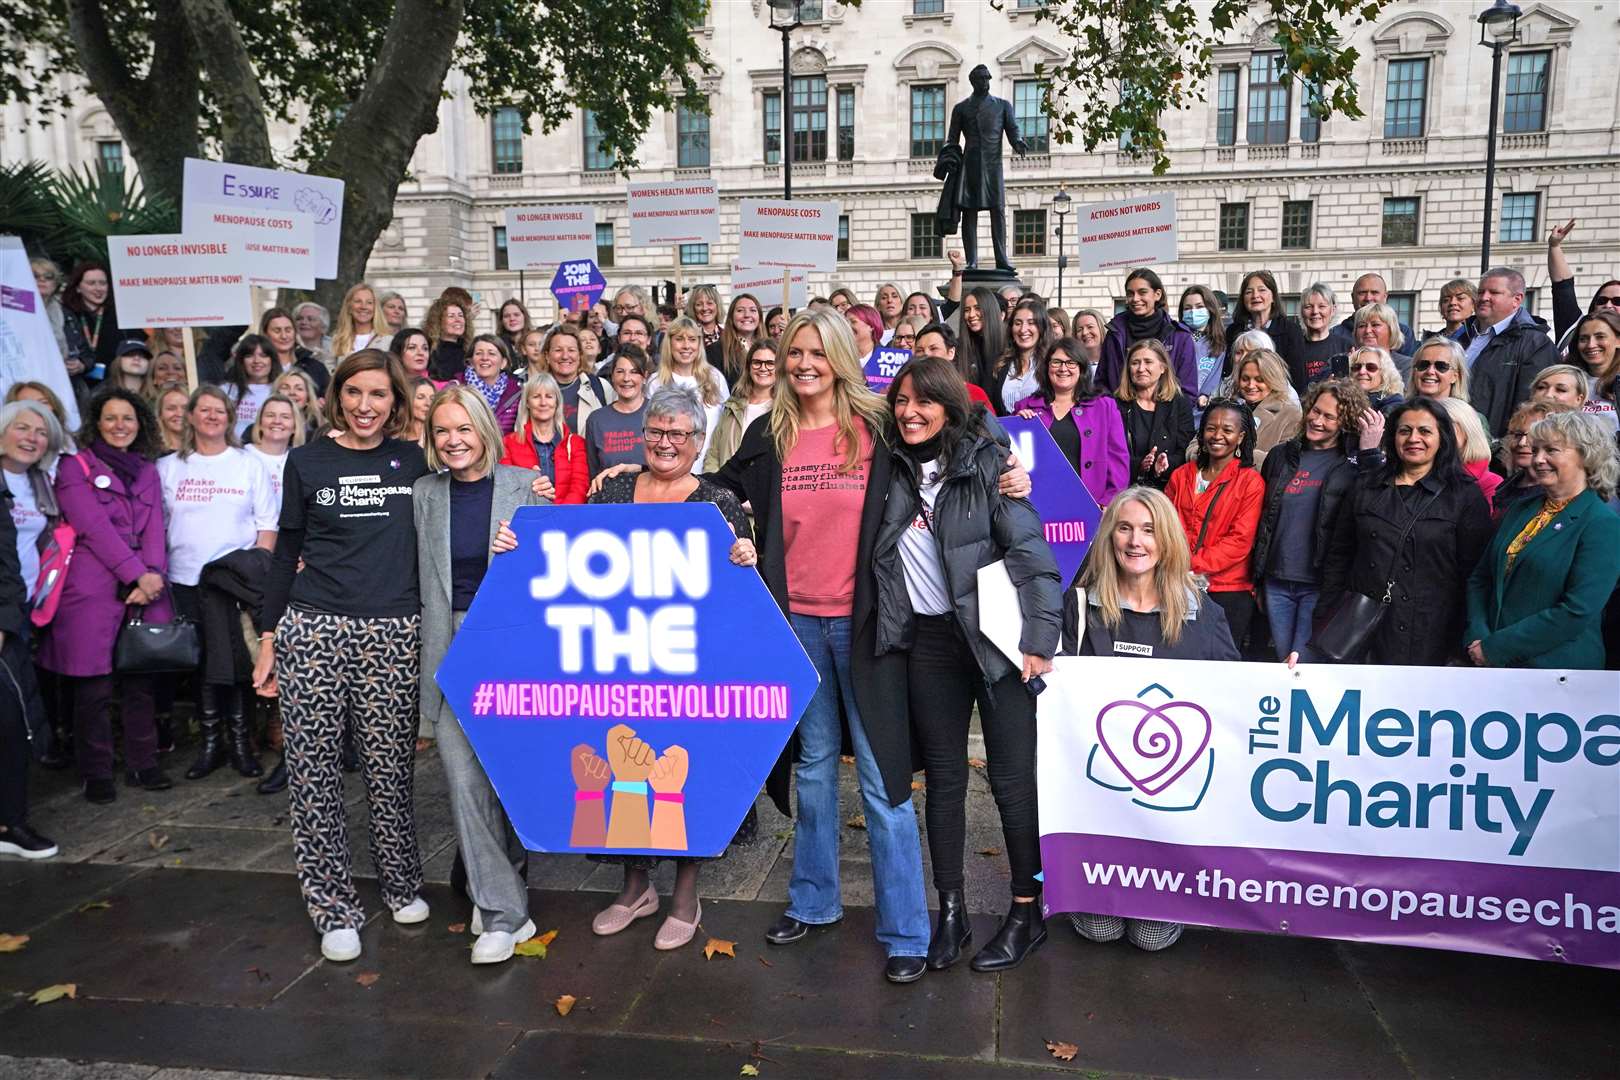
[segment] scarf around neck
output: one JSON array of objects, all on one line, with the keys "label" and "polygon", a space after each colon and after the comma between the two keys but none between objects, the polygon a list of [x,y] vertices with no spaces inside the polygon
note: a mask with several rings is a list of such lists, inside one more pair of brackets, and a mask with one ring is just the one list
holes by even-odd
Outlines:
[{"label": "scarf around neck", "polygon": [[92,445],[91,449],[96,458],[119,478],[127,492],[133,491],[135,483],[147,461],[140,455],[127,450],[116,449],[98,437]]},{"label": "scarf around neck", "polygon": [[464,384],[476,390],[486,401],[492,412],[496,410],[509,385],[510,377],[503,371],[493,383],[484,383],[470,365],[464,369],[462,379]]}]

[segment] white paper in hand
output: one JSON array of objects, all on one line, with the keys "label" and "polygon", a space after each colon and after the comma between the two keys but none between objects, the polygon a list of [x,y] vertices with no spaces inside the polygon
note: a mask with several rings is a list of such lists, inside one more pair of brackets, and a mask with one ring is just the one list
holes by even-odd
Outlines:
[{"label": "white paper in hand", "polygon": [[1019,647],[1022,633],[1022,614],[1017,591],[1009,576],[1004,560],[998,560],[977,570],[977,581],[979,608],[979,631],[998,648],[1015,667],[1022,667],[1023,655]]}]

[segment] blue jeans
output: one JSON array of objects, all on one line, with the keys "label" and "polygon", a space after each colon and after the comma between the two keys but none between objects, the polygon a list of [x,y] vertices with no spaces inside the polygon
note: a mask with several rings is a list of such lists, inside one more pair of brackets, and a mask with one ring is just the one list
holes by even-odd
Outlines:
[{"label": "blue jeans", "polygon": [[1290,652],[1298,652],[1302,662],[1309,658],[1308,643],[1312,635],[1312,620],[1319,593],[1318,585],[1267,579],[1263,586],[1265,608],[1279,660],[1286,660]]},{"label": "blue jeans", "polygon": [[797,813],[793,874],[789,886],[788,916],[810,925],[834,923],[843,916],[839,878],[839,846],[842,829],[838,805],[840,732],[839,700],[847,712],[873,865],[878,937],[890,956],[926,956],[930,931],[929,914],[925,897],[919,829],[911,799],[892,807],[857,709],[850,668],[851,618],[789,615],[791,626],[819,674],[820,684],[798,724],[799,760],[796,765]]}]

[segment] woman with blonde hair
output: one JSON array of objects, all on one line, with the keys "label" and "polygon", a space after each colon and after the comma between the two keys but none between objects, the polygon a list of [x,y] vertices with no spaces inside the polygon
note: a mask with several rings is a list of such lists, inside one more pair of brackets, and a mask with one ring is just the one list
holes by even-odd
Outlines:
[{"label": "woman with blonde hair", "polygon": [[744,433],[754,420],[769,411],[777,378],[777,348],[770,340],[761,340],[754,343],[745,362],[741,377],[736,381],[713,433],[703,464],[703,472],[714,472],[724,465],[739,446]]},{"label": "woman with blonde hair", "polygon": [[1258,349],[1249,353],[1233,367],[1233,382],[1236,395],[1244,400],[1253,412],[1257,430],[1254,447],[1257,466],[1263,462],[1264,456],[1271,448],[1293,436],[1299,428],[1302,413],[1290,381],[1286,364],[1280,355],[1268,349]]},{"label": "woman with blonde hair", "polygon": [[[1235,661],[1240,658],[1222,608],[1201,589],[1191,571],[1192,556],[1175,507],[1165,493],[1139,485],[1122,491],[1104,511],[1076,588],[1065,595],[1062,655],[1218,661]],[[1174,945],[1184,930],[1180,923],[1075,913],[1069,919],[1078,934],[1089,941],[1106,944],[1122,937],[1143,951],[1158,951]]]},{"label": "woman with blonde hair", "polygon": [[1578,366],[1567,364],[1558,364],[1547,367],[1537,374],[1532,387],[1531,398],[1547,400],[1581,410],[1592,397],[1591,380],[1587,372]]},{"label": "woman with blonde hair", "polygon": [[1347,366],[1350,379],[1367,394],[1370,405],[1388,416],[1404,402],[1404,382],[1389,350],[1374,346],[1356,346],[1347,353]]},{"label": "woman with blonde hair", "polygon": [[583,438],[570,430],[565,422],[562,391],[550,373],[536,372],[524,383],[520,409],[515,430],[503,436],[501,464],[541,472],[552,484],[555,504],[584,504],[589,484],[587,449]]},{"label": "woman with blonde hair", "polygon": [[729,384],[734,385],[745,377],[748,360],[754,343],[765,336],[761,306],[753,294],[743,293],[733,298],[727,311],[720,339],[720,367]]},{"label": "woman with blonde hair", "polygon": [[1443,397],[1435,399],[1452,423],[1457,440],[1459,456],[1464,468],[1477,482],[1488,505],[1494,505],[1495,495],[1504,478],[1490,470],[1492,442],[1479,415],[1467,402],[1455,397]]},{"label": "woman with blonde hair", "polygon": [[385,291],[379,295],[378,299],[385,329],[390,335],[409,325],[408,307],[406,300],[396,291]]},{"label": "woman with blonde hair", "polygon": [[706,358],[711,365],[718,367],[722,365],[721,339],[723,331],[721,323],[721,303],[718,291],[713,285],[697,285],[690,290],[682,315],[698,325]]},{"label": "woman with blonde hair", "polygon": [[1464,402],[1468,402],[1466,354],[1462,346],[1452,339],[1432,336],[1416,349],[1412,357],[1411,370],[1405,384],[1405,397],[1455,398]]},{"label": "woman with blonde hair", "polygon": [[[838,762],[841,714],[847,716],[872,856],[878,936],[888,955],[885,977],[905,984],[923,977],[931,929],[922,873],[921,848],[911,790],[911,743],[905,694],[906,656],[877,654],[875,583],[870,570],[875,537],[894,467],[892,414],[884,401],[868,389],[848,322],[833,310],[802,310],[784,330],[771,411],[748,427],[736,452],[711,479],[754,507],[761,574],[819,673],[820,684],[796,730],[797,817],[794,868],[787,911],[766,933],[767,942],[786,946],[807,936],[811,927],[831,925],[843,917],[839,880]],[[780,810],[789,813],[787,769],[778,766],[766,787]],[[1003,494],[1027,495],[1027,475],[1018,470],[999,481]]]},{"label": "woman with blonde hair", "polygon": [[1124,375],[1115,393],[1126,438],[1130,464],[1130,483],[1163,488],[1172,470],[1186,460],[1187,448],[1196,435],[1192,404],[1183,392],[1172,368],[1168,349],[1155,338],[1146,338],[1133,344],[1126,355]]},{"label": "woman with blonde hair", "polygon": [[712,431],[720,416],[720,408],[730,394],[727,382],[719,369],[711,365],[705,354],[700,324],[682,316],[672,321],[665,332],[660,350],[658,368],[646,381],[645,394],[649,399],[661,386],[678,386],[692,391],[704,406],[707,422],[706,432]]},{"label": "woman with blonde hair", "polygon": [[181,448],[186,432],[190,393],[183,384],[171,383],[160,390],[152,404],[159,426],[159,430],[164,446],[165,453],[177,453]]},{"label": "woman with blonde hair", "polygon": [[271,396],[280,395],[291,400],[301,415],[307,438],[311,438],[325,429],[325,420],[320,399],[313,382],[305,372],[296,369],[283,372],[271,386]]},{"label": "woman with blonde hair", "polygon": [[429,376],[437,382],[447,382],[458,379],[467,366],[467,359],[472,353],[474,337],[470,308],[455,297],[440,296],[429,308],[422,327],[431,345]]},{"label": "woman with blonde hair", "polygon": [[391,336],[380,312],[375,290],[366,282],[360,282],[349,288],[345,294],[337,316],[336,326],[331,337],[332,356],[339,362],[351,353],[367,348],[387,349]]},{"label": "woman with blonde hair", "polygon": [[1357,310],[1353,318],[1353,335],[1357,345],[1381,347],[1389,351],[1403,378],[1410,374],[1412,356],[1404,350],[1410,347],[1401,328],[1401,322],[1392,307],[1385,303],[1374,302],[1365,305]]}]

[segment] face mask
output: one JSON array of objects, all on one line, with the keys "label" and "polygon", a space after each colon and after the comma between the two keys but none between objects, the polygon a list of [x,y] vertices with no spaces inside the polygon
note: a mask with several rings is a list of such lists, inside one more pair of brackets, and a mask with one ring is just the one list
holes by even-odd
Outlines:
[{"label": "face mask", "polygon": [[1209,319],[1209,309],[1199,308],[1201,309],[1189,309],[1183,313],[1182,321],[1192,330],[1201,330],[1207,326]]}]

